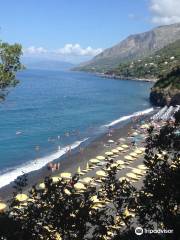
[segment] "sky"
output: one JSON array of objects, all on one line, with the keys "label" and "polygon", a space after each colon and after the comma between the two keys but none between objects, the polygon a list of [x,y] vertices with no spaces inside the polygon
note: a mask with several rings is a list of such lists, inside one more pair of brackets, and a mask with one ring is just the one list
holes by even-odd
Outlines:
[{"label": "sky", "polygon": [[7,1],[0,0],[1,9],[0,10],[0,39],[12,43],[21,43],[23,47],[24,56],[31,58],[50,58],[58,60],[63,60],[77,63],[81,61],[88,60],[99,53],[104,49],[113,46],[131,34],[147,31],[156,26],[180,22],[180,0],[29,0],[31,1],[19,0],[14,1],[6,0]]}]

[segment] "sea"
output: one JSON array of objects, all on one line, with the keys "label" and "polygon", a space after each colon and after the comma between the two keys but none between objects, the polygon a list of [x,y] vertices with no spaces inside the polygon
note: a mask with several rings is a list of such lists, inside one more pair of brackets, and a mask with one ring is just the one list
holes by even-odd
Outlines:
[{"label": "sea", "polygon": [[87,73],[67,71],[32,70],[28,69],[16,74],[20,82],[15,88],[10,89],[5,101],[0,103],[0,188],[8,184],[24,173],[28,173],[32,171],[40,169],[48,163],[62,156],[69,149],[75,149],[80,147],[82,143],[89,141],[106,132],[109,128],[125,122],[129,120],[134,116],[141,114],[149,114],[153,109],[149,102],[149,93],[153,83],[140,81],[109,79]]}]

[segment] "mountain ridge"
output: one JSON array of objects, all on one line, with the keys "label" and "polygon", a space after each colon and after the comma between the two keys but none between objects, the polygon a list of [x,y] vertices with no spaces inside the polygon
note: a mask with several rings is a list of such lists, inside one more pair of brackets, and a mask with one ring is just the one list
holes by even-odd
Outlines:
[{"label": "mountain ridge", "polygon": [[151,54],[169,44],[179,39],[180,39],[180,23],[175,23],[175,24],[160,26],[148,31],[141,33],[134,34],[130,35],[126,38],[112,47],[106,49],[101,53],[96,56],[91,60],[85,63],[83,63],[79,66],[74,68],[74,70],[86,71],[95,72],[104,72],[111,69],[116,67],[122,62],[128,61],[147,56]]},{"label": "mountain ridge", "polygon": [[120,79],[125,78],[129,78],[148,79],[158,79],[160,75],[162,75],[168,72],[175,67],[179,65],[180,65],[180,39],[162,48],[151,55],[140,60],[129,61],[129,62],[119,64],[119,66],[118,67],[108,71],[104,74],[106,76],[120,78]]}]

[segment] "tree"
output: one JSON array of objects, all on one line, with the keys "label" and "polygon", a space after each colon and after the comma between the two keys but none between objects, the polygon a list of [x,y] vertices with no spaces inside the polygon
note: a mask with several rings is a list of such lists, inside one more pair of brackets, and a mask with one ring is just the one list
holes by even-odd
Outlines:
[{"label": "tree", "polygon": [[147,143],[144,163],[149,169],[145,178],[143,187],[139,193],[138,204],[138,218],[139,222],[144,228],[149,229],[166,229],[173,230],[173,234],[166,234],[160,235],[161,239],[166,239],[170,240],[176,239],[180,239],[180,154],[179,150],[180,142],[180,138],[179,129],[180,131],[179,112],[176,115],[176,120],[175,124],[170,122],[161,128],[159,132],[152,126],[149,130],[149,136],[147,140]]},{"label": "tree", "polygon": [[6,89],[10,87],[14,87],[18,82],[18,80],[16,78],[16,72],[24,68],[20,61],[20,57],[22,54],[22,49],[21,45],[17,44],[9,45],[11,44],[0,42],[0,97],[2,100],[5,96],[7,92],[5,92]]},{"label": "tree", "polygon": [[[80,177],[76,175],[70,180],[66,181],[62,179],[55,183],[49,178],[45,178],[45,189],[39,189],[37,185],[33,186],[29,193],[29,198],[26,204],[18,202],[15,198],[17,191],[21,193],[23,188],[26,184],[26,175],[16,181],[16,191],[12,199],[9,204],[9,208],[7,212],[0,215],[0,239],[13,240],[11,239],[28,240],[37,240],[41,239],[52,240],[91,240],[116,240],[120,239],[125,240],[147,239],[154,240],[169,240],[180,239],[180,155],[179,151],[180,141],[180,111],[175,114],[176,121],[165,124],[160,130],[156,130],[153,126],[148,129],[149,134],[146,143],[145,159],[144,163],[148,168],[143,187],[139,190],[136,189],[126,180],[119,181],[116,176],[117,170],[117,166],[113,164],[113,160],[109,159],[107,164],[103,170],[106,172],[106,177],[102,179],[102,183],[96,187],[89,185],[83,192],[77,192],[74,187]],[[134,227],[141,226],[145,229],[159,229],[174,230],[173,234],[152,234],[139,236],[135,235]],[[98,199],[99,208],[94,208],[94,203],[92,199],[95,195]]]}]

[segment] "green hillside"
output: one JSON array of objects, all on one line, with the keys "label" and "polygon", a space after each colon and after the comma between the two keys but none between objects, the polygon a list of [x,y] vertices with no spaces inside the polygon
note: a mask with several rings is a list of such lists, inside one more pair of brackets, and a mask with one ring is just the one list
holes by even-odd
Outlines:
[{"label": "green hillside", "polygon": [[179,89],[180,91],[180,66],[177,67],[173,69],[173,70],[169,72],[164,76],[163,76],[155,83],[154,87],[156,88],[167,89],[167,88],[172,89]]},{"label": "green hillside", "polygon": [[111,47],[106,49],[101,53],[97,55],[91,60],[87,62],[83,63],[74,69],[75,70],[81,71],[98,72],[103,73],[118,67],[120,63],[125,63],[139,59],[142,59],[153,54],[157,51],[170,44],[180,39],[180,23],[173,24],[157,27],[149,31],[128,36],[127,38],[115,45]]},{"label": "green hillside", "polygon": [[152,55],[148,57],[134,61],[123,63],[121,64],[116,68],[112,70],[106,72],[106,74],[110,74],[110,75],[114,74],[118,76],[126,77],[147,78],[158,78],[159,75],[163,75],[167,73],[173,68],[179,65],[180,65],[180,40],[175,41],[177,42],[172,43],[165,47],[160,50],[157,51]]},{"label": "green hillside", "polygon": [[174,67],[171,71],[164,75],[160,77],[160,79],[156,82],[151,90],[150,97],[150,101],[155,105],[163,106],[168,104],[177,105],[177,104],[180,105],[180,66]]}]

